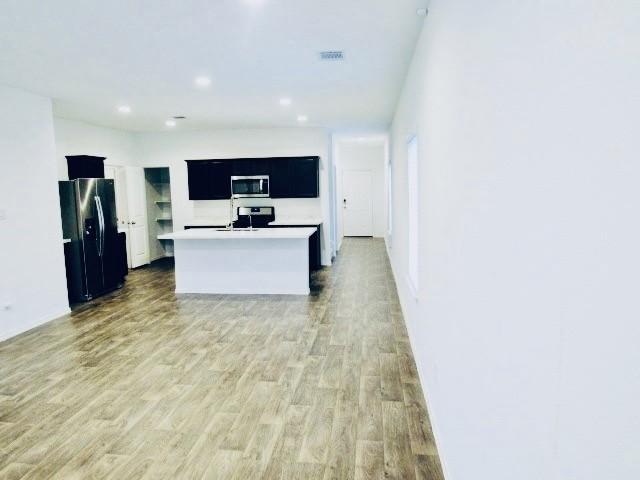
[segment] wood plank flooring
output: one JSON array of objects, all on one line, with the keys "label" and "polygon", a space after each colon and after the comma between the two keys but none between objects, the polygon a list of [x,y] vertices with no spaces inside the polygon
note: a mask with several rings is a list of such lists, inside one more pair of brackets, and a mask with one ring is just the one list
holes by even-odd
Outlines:
[{"label": "wood plank flooring", "polygon": [[166,260],[131,273],[125,288],[75,309],[72,314],[0,344],[0,479],[179,479],[398,479],[439,480],[443,477],[383,241],[371,239],[346,239],[335,265],[314,274],[310,297],[267,296],[175,295],[172,265]]}]

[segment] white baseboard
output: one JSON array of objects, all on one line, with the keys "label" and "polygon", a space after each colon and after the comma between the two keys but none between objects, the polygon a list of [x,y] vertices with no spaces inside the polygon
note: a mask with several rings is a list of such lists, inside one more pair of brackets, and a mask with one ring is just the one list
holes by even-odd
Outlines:
[{"label": "white baseboard", "polygon": [[177,289],[175,291],[176,294],[196,294],[219,295],[281,295],[304,296],[308,296],[310,293],[310,289],[302,289],[298,291],[282,291],[272,290],[265,288],[264,290],[244,289],[227,289],[214,292],[207,290],[201,290],[195,289],[186,291]]},{"label": "white baseboard", "polygon": [[420,360],[420,357],[415,356],[416,348],[415,335],[413,331],[413,324],[408,317],[406,303],[409,301],[416,303],[416,297],[412,294],[408,276],[399,276],[396,272],[396,266],[392,256],[388,240],[385,237],[385,244],[389,260],[395,281],[404,321],[407,328],[411,348],[418,372],[419,380],[422,388],[435,442],[438,452],[443,474],[445,479],[450,480],[453,478],[448,474],[449,470],[446,465],[445,456],[441,447],[439,424],[437,414],[429,400],[426,379],[425,369]]},{"label": "white baseboard", "polygon": [[69,306],[65,306],[55,313],[31,322],[22,325],[18,328],[4,332],[0,332],[0,342],[7,340],[26,333],[42,325],[60,318],[71,313]]}]

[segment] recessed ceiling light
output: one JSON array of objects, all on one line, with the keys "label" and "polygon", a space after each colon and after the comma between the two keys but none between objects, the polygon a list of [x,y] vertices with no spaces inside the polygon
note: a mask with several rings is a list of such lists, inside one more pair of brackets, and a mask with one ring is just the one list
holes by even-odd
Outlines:
[{"label": "recessed ceiling light", "polygon": [[212,80],[208,77],[204,76],[197,76],[194,81],[197,86],[202,87],[206,87],[210,85],[211,81]]},{"label": "recessed ceiling light", "polygon": [[174,120],[167,120],[165,123],[166,126],[171,127],[175,127],[176,125],[176,121]]},{"label": "recessed ceiling light", "polygon": [[285,106],[289,106],[293,103],[292,102],[291,98],[284,97],[279,100],[280,105]]},{"label": "recessed ceiling light", "polygon": [[305,115],[298,115],[297,119],[298,121],[303,123],[308,121],[308,117]]},{"label": "recessed ceiling light", "polygon": [[131,110],[130,106],[126,105],[122,105],[118,106],[118,112],[119,112],[123,114],[127,114],[131,113]]}]

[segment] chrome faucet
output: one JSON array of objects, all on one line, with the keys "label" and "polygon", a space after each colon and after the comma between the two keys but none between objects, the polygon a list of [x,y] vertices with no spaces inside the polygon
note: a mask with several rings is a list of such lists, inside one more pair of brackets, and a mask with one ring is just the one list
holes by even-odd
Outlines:
[{"label": "chrome faucet", "polygon": [[229,228],[232,232],[234,229],[234,224],[233,226],[234,220],[233,215],[234,201],[234,197],[235,196],[231,195],[230,200],[230,217]]}]

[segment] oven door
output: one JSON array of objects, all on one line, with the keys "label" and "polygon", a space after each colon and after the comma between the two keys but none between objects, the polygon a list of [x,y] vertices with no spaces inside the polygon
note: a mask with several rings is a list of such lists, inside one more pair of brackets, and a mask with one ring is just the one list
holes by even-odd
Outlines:
[{"label": "oven door", "polygon": [[269,197],[269,176],[231,176],[231,184],[232,194],[235,198],[250,197]]}]

